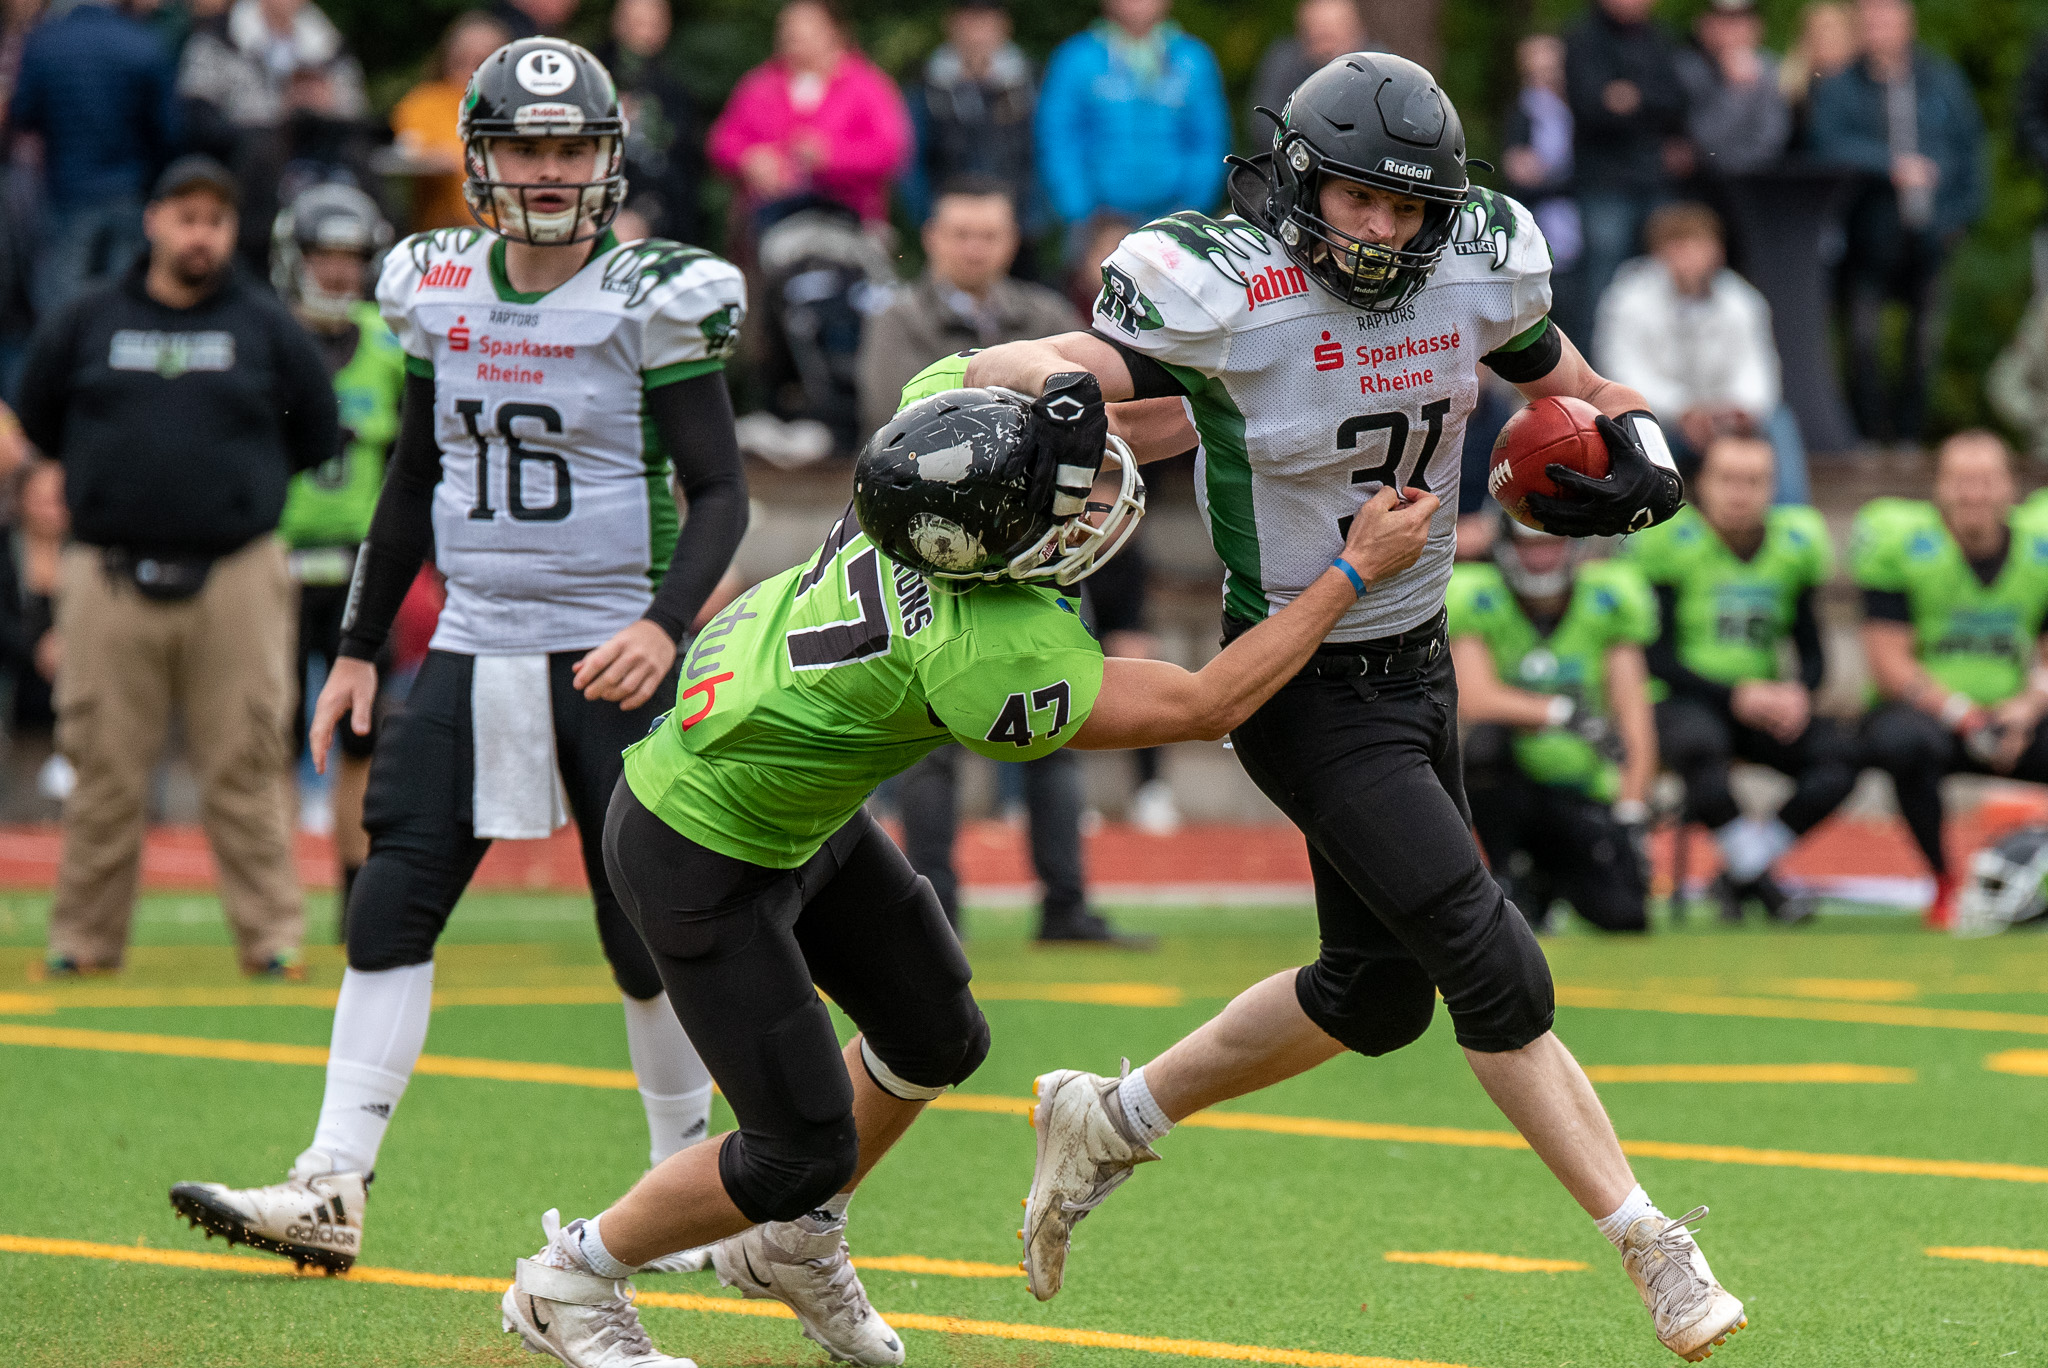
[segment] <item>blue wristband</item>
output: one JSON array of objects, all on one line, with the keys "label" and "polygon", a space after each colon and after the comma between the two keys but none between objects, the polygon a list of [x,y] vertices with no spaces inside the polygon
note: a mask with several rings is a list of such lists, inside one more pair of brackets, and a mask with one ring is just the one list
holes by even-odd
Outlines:
[{"label": "blue wristband", "polygon": [[1332,567],[1340,570],[1352,584],[1356,596],[1362,598],[1367,591],[1367,583],[1355,568],[1340,557],[1332,561]]}]

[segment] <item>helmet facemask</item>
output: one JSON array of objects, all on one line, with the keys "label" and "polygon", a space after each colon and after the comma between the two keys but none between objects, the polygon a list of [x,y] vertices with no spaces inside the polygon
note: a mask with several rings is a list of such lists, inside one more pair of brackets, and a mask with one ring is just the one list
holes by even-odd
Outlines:
[{"label": "helmet facemask", "polygon": [[[553,136],[588,136],[595,145],[592,180],[551,182],[507,180],[499,171],[496,144],[508,140],[505,135],[474,135],[465,143],[468,172],[464,195],[479,224],[510,240],[544,246],[567,245],[594,239],[603,233],[623,206],[627,187],[623,172],[623,138],[609,134],[588,135],[553,132],[511,135],[515,140]],[[541,209],[532,202],[539,195],[570,194],[572,203],[560,209]]]},{"label": "helmet facemask", "polygon": [[[1587,556],[1584,542],[1532,529],[1503,515],[1502,528],[1493,545],[1492,555],[1509,589],[1520,598],[1533,601],[1561,598],[1570,592],[1579,566]],[[1524,548],[1559,547],[1563,549],[1554,566],[1544,569],[1533,568],[1523,554]]]},{"label": "helmet facemask", "polygon": [[[1108,563],[1127,546],[1146,510],[1146,489],[1133,452],[1120,437],[1109,436],[1104,458],[1116,464],[1117,487],[1105,503],[1092,493],[1082,514],[1052,525],[1040,538],[1011,558],[1006,568],[983,577],[1030,582],[1051,582],[1065,587],[1078,583]],[[1104,491],[1105,482],[1099,473],[1095,490]]]},{"label": "helmet facemask", "polygon": [[[1349,307],[1378,312],[1400,308],[1425,286],[1448,245],[1455,216],[1466,195],[1462,187],[1451,192],[1323,160],[1311,141],[1277,129],[1269,173],[1275,229],[1292,260]],[[1326,178],[1345,179],[1424,201],[1423,223],[1413,238],[1401,248],[1369,242],[1340,231],[1322,215],[1321,192]]]}]

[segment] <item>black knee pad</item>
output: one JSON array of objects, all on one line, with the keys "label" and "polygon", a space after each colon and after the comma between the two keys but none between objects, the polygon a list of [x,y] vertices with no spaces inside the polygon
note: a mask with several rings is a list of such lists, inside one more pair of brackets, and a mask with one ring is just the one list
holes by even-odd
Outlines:
[{"label": "black knee pad", "polygon": [[943,1090],[966,1081],[986,1059],[992,1041],[988,1022],[969,992],[963,989],[947,1004],[931,1012],[919,1032],[883,1037],[865,1033],[863,1058],[871,1078],[881,1089],[906,1100],[929,1100]]},{"label": "black knee pad", "polygon": [[435,945],[449,915],[442,905],[449,901],[404,853],[374,850],[371,859],[359,870],[351,889],[346,935],[347,965],[358,971],[382,971],[431,961]]},{"label": "black knee pad", "polygon": [[719,1155],[719,1170],[724,1189],[741,1211],[751,1222],[790,1221],[816,1209],[851,1182],[858,1165],[858,1138],[851,1112],[837,1123],[820,1126],[800,1135],[749,1135],[744,1132],[733,1133],[725,1140]]},{"label": "black knee pad", "polygon": [[1387,1054],[1415,1041],[1426,1031],[1433,1014],[1436,991],[1422,967],[1414,961],[1339,959],[1327,951],[1316,962],[1299,970],[1295,981],[1296,997],[1304,1012],[1319,1028],[1350,1050],[1371,1057]]},{"label": "black knee pad", "polygon": [[1480,1053],[1505,1053],[1524,1047],[1552,1030],[1556,1002],[1548,963],[1528,920],[1514,913],[1494,887],[1497,907],[1471,931],[1469,943],[1462,947],[1455,970],[1439,983],[1461,1047]]}]

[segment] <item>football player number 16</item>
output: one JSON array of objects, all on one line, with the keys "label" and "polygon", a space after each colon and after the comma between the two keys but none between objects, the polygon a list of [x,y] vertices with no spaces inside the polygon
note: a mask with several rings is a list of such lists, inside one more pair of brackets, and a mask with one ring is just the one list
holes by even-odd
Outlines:
[{"label": "football player number 16", "polygon": [[[1372,433],[1386,433],[1384,459],[1376,465],[1352,471],[1349,483],[1394,485],[1406,452],[1411,425],[1408,415],[1399,410],[1347,418],[1337,429],[1336,446],[1341,452],[1360,448]],[[1452,404],[1448,398],[1425,404],[1419,413],[1426,427],[1421,451],[1404,487],[1428,488],[1427,470],[1441,443],[1444,423]],[[1346,516],[1338,520],[1340,536],[1348,536],[1353,517]]]},{"label": "football player number 16", "polygon": [[[503,443],[507,453],[506,494],[508,515],[518,521],[560,521],[569,517],[572,506],[571,476],[567,459],[560,454],[528,448],[522,444],[514,423],[521,418],[536,421],[546,433],[557,434],[564,430],[560,413],[550,405],[528,402],[507,402],[498,407],[494,425],[496,437]],[[498,515],[490,500],[490,442],[481,421],[485,405],[481,399],[461,399],[454,406],[476,448],[476,501],[468,515],[471,520],[490,521]],[[526,464],[536,462],[549,466],[553,479],[553,501],[541,506],[531,506],[524,501]]]}]

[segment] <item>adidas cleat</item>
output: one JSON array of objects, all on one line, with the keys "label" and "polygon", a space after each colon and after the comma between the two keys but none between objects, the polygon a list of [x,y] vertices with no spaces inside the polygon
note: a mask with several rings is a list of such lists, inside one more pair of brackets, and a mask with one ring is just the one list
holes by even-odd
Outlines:
[{"label": "adidas cleat", "polygon": [[[231,1189],[217,1183],[180,1183],[170,1188],[170,1204],[196,1228],[225,1237],[230,1245],[241,1244],[289,1258],[302,1268],[311,1264],[331,1274],[347,1273],[360,1252],[367,1180],[360,1172],[303,1172],[296,1165],[284,1183],[249,1189]],[[325,1158],[312,1150],[300,1158]]]},{"label": "adidas cleat", "polygon": [[585,1270],[567,1251],[557,1211],[549,1210],[542,1219],[548,1243],[533,1259],[517,1259],[514,1282],[501,1299],[501,1326],[508,1333],[517,1333],[529,1352],[550,1356],[574,1368],[697,1368],[693,1360],[660,1354],[642,1327],[633,1303],[634,1285],[627,1279],[614,1280]]},{"label": "adidas cleat", "polygon": [[1709,1208],[1701,1205],[1675,1221],[1658,1214],[1640,1218],[1629,1227],[1622,1244],[1623,1263],[1651,1314],[1659,1341],[1690,1363],[1704,1360],[1732,1334],[1747,1326],[1743,1304],[1721,1287],[1711,1271],[1688,1226],[1706,1217]]},{"label": "adidas cleat", "polygon": [[873,1308],[851,1263],[841,1229],[815,1235],[796,1222],[777,1222],[754,1227],[713,1245],[713,1260],[722,1285],[739,1288],[745,1298],[778,1300],[795,1312],[803,1334],[837,1360],[862,1365],[900,1365],[906,1356],[899,1336]]},{"label": "adidas cleat", "polygon": [[1024,1268],[1031,1293],[1041,1301],[1049,1300],[1060,1290],[1072,1227],[1130,1177],[1136,1165],[1160,1157],[1147,1146],[1127,1140],[1113,1122],[1105,1100],[1118,1086],[1118,1080],[1078,1071],[1059,1070],[1035,1080],[1032,1122],[1036,1135],[1036,1160],[1031,1189],[1024,1201]]}]

